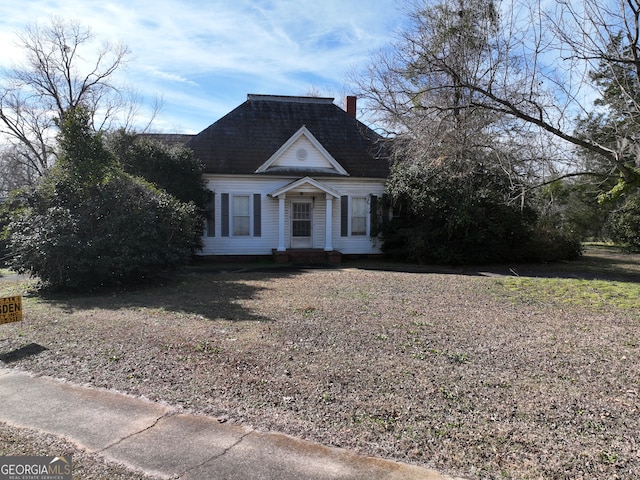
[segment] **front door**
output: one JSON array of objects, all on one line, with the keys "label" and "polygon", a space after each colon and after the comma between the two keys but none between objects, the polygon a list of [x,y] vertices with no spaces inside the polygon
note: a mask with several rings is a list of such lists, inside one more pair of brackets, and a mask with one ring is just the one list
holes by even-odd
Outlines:
[{"label": "front door", "polygon": [[291,205],[292,209],[291,222],[291,248],[312,248],[312,204],[308,201],[293,201]]}]

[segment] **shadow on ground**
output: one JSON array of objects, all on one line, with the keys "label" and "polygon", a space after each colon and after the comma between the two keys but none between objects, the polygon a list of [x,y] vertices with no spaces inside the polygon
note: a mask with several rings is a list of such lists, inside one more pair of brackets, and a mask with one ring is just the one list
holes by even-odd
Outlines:
[{"label": "shadow on ground", "polygon": [[188,272],[177,274],[162,285],[152,285],[126,290],[102,292],[91,294],[34,293],[41,301],[51,304],[70,313],[81,310],[101,309],[114,310],[142,309],[200,315],[209,320],[256,321],[264,322],[273,320],[258,315],[243,306],[243,301],[252,299],[261,292],[269,288],[269,283],[303,273],[304,270],[288,268],[284,269],[270,269],[263,271],[253,271],[245,269],[231,272],[224,270]]},{"label": "shadow on ground", "polygon": [[41,353],[48,350],[47,348],[43,346],[36,343],[32,343],[6,353],[0,354],[0,362],[4,362],[5,364],[9,364]]},{"label": "shadow on ground", "polygon": [[398,271],[410,273],[465,275],[478,276],[500,276],[577,279],[618,281],[635,283],[640,282],[640,254],[628,253],[619,247],[597,246],[586,247],[584,255],[576,260],[537,264],[500,264],[490,265],[440,266],[405,264],[397,262],[363,261],[345,262],[344,266],[369,270],[392,271]]},{"label": "shadow on ground", "polygon": [[264,322],[276,320],[257,315],[251,310],[243,306],[243,301],[255,298],[270,287],[273,282],[301,275],[313,269],[326,268],[351,268],[367,270],[396,271],[420,274],[435,274],[553,278],[596,279],[640,283],[640,254],[630,254],[616,247],[591,246],[586,248],[584,256],[576,260],[544,264],[491,265],[450,267],[444,266],[425,266],[375,260],[349,260],[338,266],[333,265],[227,264],[216,264],[198,265],[170,278],[162,285],[144,286],[123,291],[110,291],[91,294],[53,294],[38,292],[33,294],[41,301],[63,309],[67,312],[94,309],[121,310],[137,308],[199,315],[209,320],[254,321]]}]

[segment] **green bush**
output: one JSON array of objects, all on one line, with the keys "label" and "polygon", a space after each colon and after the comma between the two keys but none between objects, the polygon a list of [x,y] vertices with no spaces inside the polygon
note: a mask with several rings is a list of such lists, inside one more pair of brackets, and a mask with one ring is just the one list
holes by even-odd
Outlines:
[{"label": "green bush", "polygon": [[165,192],[155,189],[142,180],[123,174],[102,185],[91,187],[84,198],[73,198],[71,191],[65,191],[64,185],[55,186],[51,196],[43,196],[41,191],[33,192],[26,200],[28,206],[11,224],[10,248],[13,255],[11,264],[17,271],[34,273],[46,285],[57,288],[89,290],[104,286],[122,286],[156,279],[166,271],[189,261],[199,239],[198,226],[194,220],[197,216],[193,205],[181,203]]},{"label": "green bush", "polygon": [[0,202],[0,268],[5,267],[8,261],[10,255],[8,245],[8,227],[10,220],[10,210],[8,202],[4,201],[5,202]]},{"label": "green bush", "polygon": [[640,192],[635,192],[626,198],[626,201],[610,215],[608,227],[612,240],[626,245],[635,251],[640,251]]},{"label": "green bush", "polygon": [[553,262],[563,260],[570,260],[579,258],[583,252],[582,242],[576,234],[549,227],[542,225],[538,225],[533,230],[522,254],[521,260],[539,263]]},{"label": "green bush", "polygon": [[523,246],[527,241],[536,218],[532,209],[508,202],[508,179],[498,171],[487,168],[479,164],[472,168],[461,168],[457,170],[449,165],[395,164],[387,190],[387,194],[397,216],[383,230],[384,242],[381,250],[393,258],[420,263],[458,264],[481,263],[494,263],[512,261],[522,255]]},{"label": "green bush", "polygon": [[203,214],[206,208],[210,197],[210,193],[202,176],[203,166],[195,157],[192,150],[182,145],[168,146],[144,136],[129,134],[122,131],[107,136],[106,145],[113,153],[124,170],[129,174],[141,177],[158,187],[163,189],[185,203],[193,202]]},{"label": "green bush", "polygon": [[394,166],[387,188],[387,201],[392,204],[395,218],[383,228],[383,252],[394,259],[418,263],[453,264],[483,264],[522,261],[544,262],[577,257],[581,252],[581,244],[577,238],[545,225],[533,208],[510,200],[511,186],[508,177],[497,168],[489,168],[480,163],[458,164],[454,163],[439,164],[399,163]]},{"label": "green bush", "polygon": [[200,242],[202,222],[193,203],[184,203],[140,178],[125,173],[113,155],[104,147],[101,136],[90,129],[86,110],[81,108],[67,112],[61,122],[60,147],[61,151],[55,168],[45,176],[31,192],[24,193],[13,212],[8,228],[11,255],[10,265],[19,272],[28,272],[38,277],[47,286],[59,289],[91,290],[103,286],[122,286],[153,280],[168,270],[188,262]]}]

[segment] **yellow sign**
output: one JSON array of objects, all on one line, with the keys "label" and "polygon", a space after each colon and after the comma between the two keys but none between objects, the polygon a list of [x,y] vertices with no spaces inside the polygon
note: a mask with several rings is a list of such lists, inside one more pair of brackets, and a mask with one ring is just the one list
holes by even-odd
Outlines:
[{"label": "yellow sign", "polygon": [[22,321],[22,296],[15,296],[13,297],[0,297],[0,324],[10,323],[15,322]]}]

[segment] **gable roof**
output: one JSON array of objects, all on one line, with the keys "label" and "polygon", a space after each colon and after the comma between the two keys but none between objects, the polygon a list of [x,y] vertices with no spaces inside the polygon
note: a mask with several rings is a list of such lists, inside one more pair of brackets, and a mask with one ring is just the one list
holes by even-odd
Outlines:
[{"label": "gable roof", "polygon": [[[311,172],[336,174],[348,176],[348,172],[330,155],[322,145],[311,133],[304,125],[286,142],[263,164],[256,170],[256,173],[262,173],[271,172],[276,173],[294,168],[299,171],[302,170]],[[306,139],[311,146],[317,151],[324,165],[316,165],[311,167],[303,166],[303,163],[307,156],[306,149],[302,148],[296,152],[297,160],[297,165],[291,165],[279,166],[280,160],[284,160],[285,154],[293,147],[298,144],[301,138]]]},{"label": "gable roof", "polygon": [[[303,133],[308,132],[321,145],[328,155],[352,177],[387,178],[389,171],[384,138],[335,105],[331,98],[273,96],[250,94],[245,102],[191,139],[187,144],[205,167],[204,173],[231,174],[287,174],[280,168],[273,170],[267,168],[256,172],[267,162],[304,127]],[[293,169],[291,173],[300,174],[300,170]],[[344,174],[336,170],[335,174]]]},{"label": "gable roof", "polygon": [[340,193],[328,186],[308,176],[297,180],[289,184],[279,188],[269,193],[269,196],[274,197],[284,194],[297,189],[301,187],[308,186],[316,190],[323,192],[336,198],[340,198]]}]

